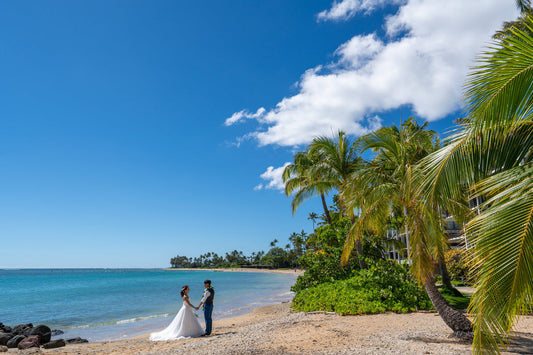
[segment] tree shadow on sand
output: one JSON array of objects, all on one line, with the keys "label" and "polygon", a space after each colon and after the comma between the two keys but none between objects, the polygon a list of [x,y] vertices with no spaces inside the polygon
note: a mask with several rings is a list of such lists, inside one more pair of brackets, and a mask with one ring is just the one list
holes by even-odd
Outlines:
[{"label": "tree shadow on sand", "polygon": [[438,337],[422,336],[409,336],[404,338],[406,340],[419,342],[426,343],[447,344],[471,344],[471,341],[465,340],[461,340],[463,339],[453,337],[447,338]]},{"label": "tree shadow on sand", "polygon": [[[503,349],[501,350],[511,354],[533,354],[533,334],[524,332],[513,332],[511,336],[510,343],[507,349]],[[470,345],[471,341],[462,340],[457,338],[452,337],[448,338],[440,338],[424,336],[410,336],[405,338],[407,340],[428,343],[453,344],[459,344]]]},{"label": "tree shadow on sand", "polygon": [[511,336],[511,340],[508,349],[506,349],[507,352],[519,354],[533,354],[533,334],[524,332],[513,332]]}]

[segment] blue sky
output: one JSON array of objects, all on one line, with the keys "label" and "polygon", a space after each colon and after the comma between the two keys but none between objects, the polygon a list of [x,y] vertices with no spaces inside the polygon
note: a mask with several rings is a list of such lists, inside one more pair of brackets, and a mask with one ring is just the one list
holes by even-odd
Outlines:
[{"label": "blue sky", "polygon": [[517,17],[514,1],[483,0],[473,5],[461,1],[355,0],[183,1],[0,1],[0,267],[165,267],[175,254],[195,256],[210,250],[222,254],[235,248],[247,253],[267,249],[274,237],[286,244],[290,232],[313,229],[307,214],[320,210],[319,199],[311,199],[292,217],[289,199],[278,190],[281,167],[314,136],[343,129],[355,137],[383,125],[395,123],[411,115],[431,122],[431,128],[443,133],[460,113],[462,84],[472,60],[502,22]]}]

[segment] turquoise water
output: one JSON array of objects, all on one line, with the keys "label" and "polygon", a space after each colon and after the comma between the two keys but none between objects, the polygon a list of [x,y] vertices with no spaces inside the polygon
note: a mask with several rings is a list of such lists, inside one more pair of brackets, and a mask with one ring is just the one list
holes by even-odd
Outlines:
[{"label": "turquoise water", "polygon": [[[22,270],[0,270],[0,322],[12,326],[23,323],[46,324],[52,328],[65,331],[64,338],[79,336],[92,341],[114,340],[139,335],[164,328],[180,308],[182,303],[179,291],[182,285],[189,284],[191,300],[194,306],[199,303],[203,290],[203,280],[211,279],[216,290],[214,320],[245,313],[256,307],[290,300],[293,296],[289,289],[296,279],[296,275],[288,274],[238,272],[196,271],[180,271],[156,269],[24,269]],[[200,310],[198,314],[202,320],[203,316]]]}]

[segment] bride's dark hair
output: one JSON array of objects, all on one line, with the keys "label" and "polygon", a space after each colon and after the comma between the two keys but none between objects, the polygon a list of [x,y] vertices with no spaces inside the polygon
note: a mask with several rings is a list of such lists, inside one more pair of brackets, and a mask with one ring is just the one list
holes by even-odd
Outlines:
[{"label": "bride's dark hair", "polygon": [[181,297],[183,297],[185,293],[185,290],[189,288],[188,287],[187,285],[184,285],[181,290],[180,293]]}]

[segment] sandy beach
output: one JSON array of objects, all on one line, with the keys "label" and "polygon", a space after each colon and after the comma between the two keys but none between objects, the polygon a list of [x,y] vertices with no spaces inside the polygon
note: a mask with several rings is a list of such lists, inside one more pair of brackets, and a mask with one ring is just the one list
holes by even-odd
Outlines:
[{"label": "sandy beach", "polygon": [[[161,342],[149,342],[148,334],[134,338],[110,342],[70,345],[57,349],[31,349],[23,352],[13,349],[9,352],[57,354],[121,354],[471,354],[471,344],[450,337],[451,332],[436,313],[386,314],[358,316],[341,316],[333,314],[291,312],[289,302],[254,309],[251,313],[232,318],[214,320],[214,332],[210,337]],[[533,316],[522,317],[516,328],[514,342],[505,354],[524,354],[533,352]]]}]

